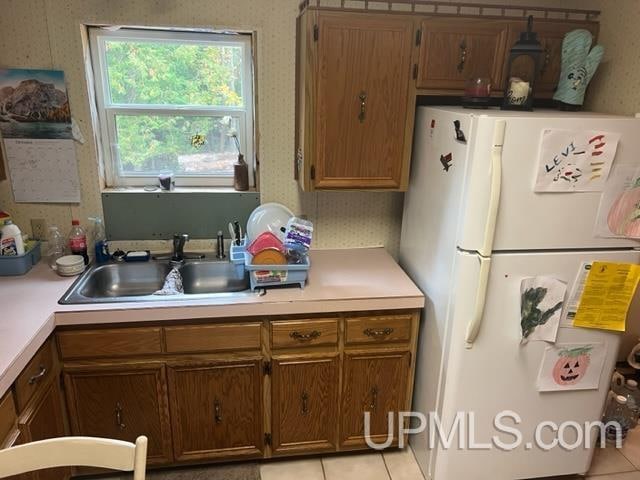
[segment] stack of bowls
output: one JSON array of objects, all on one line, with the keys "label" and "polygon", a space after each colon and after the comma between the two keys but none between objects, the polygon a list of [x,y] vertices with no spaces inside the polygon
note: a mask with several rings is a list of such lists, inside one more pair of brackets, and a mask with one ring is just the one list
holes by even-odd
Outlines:
[{"label": "stack of bowls", "polygon": [[59,275],[64,276],[75,276],[81,274],[85,269],[84,259],[83,256],[77,255],[68,255],[58,258],[56,261],[56,270]]}]

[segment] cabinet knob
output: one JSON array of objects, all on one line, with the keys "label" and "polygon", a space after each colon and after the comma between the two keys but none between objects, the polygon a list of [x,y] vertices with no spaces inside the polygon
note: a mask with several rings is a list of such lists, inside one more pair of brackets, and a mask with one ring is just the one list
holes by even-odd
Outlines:
[{"label": "cabinet knob", "polygon": [[123,409],[120,403],[121,402],[117,402],[115,408],[115,419],[117,427],[121,430],[125,430],[126,426],[123,422]]},{"label": "cabinet knob", "polygon": [[371,400],[369,404],[369,408],[370,412],[375,410],[377,406],[378,394],[378,388],[379,387],[375,386],[371,389],[370,394]]},{"label": "cabinet knob", "polygon": [[302,415],[308,415],[309,412],[308,407],[308,401],[309,397],[307,392],[303,390],[302,396],[301,394],[302,407],[301,411]]},{"label": "cabinet knob", "polygon": [[358,116],[360,123],[363,123],[365,119],[366,113],[366,103],[367,95],[365,91],[363,91],[359,94],[360,106],[360,111]]},{"label": "cabinet knob", "polygon": [[221,403],[218,399],[215,399],[214,404],[214,415],[215,423],[219,424],[222,423],[223,418],[222,414],[222,410]]},{"label": "cabinet knob", "polygon": [[466,40],[463,39],[459,46],[460,52],[459,62],[457,66],[457,70],[461,73],[462,73],[465,67],[466,60],[467,56],[467,51]]},{"label": "cabinet knob", "polygon": [[549,48],[545,46],[544,53],[544,58],[543,63],[540,69],[540,76],[544,75],[548,66],[550,62],[550,53],[551,53]]}]

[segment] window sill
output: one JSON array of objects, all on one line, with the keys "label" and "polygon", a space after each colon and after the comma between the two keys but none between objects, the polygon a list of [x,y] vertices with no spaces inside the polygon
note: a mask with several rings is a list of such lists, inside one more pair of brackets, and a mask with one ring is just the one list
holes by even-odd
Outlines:
[{"label": "window sill", "polygon": [[161,190],[159,187],[154,190],[146,190],[145,187],[107,187],[102,189],[100,193],[107,194],[132,193],[140,194],[141,193],[160,194],[158,193],[167,194],[212,193],[258,193],[257,189],[253,187],[245,191],[237,191],[232,187],[191,187],[186,186],[182,187],[176,187],[170,191]]}]

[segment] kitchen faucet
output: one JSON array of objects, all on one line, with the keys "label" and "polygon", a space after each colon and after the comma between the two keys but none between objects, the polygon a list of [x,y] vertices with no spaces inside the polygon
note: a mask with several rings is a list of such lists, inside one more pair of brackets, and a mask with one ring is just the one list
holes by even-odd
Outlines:
[{"label": "kitchen faucet", "polygon": [[184,252],[184,247],[185,243],[189,240],[189,235],[185,233],[181,234],[174,234],[173,239],[173,252],[171,258],[171,264],[183,264],[185,259]]}]

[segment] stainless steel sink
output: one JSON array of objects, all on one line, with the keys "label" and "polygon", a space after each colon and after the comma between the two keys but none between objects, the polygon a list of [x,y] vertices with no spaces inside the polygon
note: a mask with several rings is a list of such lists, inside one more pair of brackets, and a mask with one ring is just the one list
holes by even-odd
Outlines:
[{"label": "stainless steel sink", "polygon": [[206,260],[188,261],[179,268],[183,279],[184,294],[176,295],[153,295],[154,292],[162,288],[165,278],[172,268],[164,261],[153,261],[141,263],[112,263],[91,266],[74,283],[58,302],[62,304],[72,304],[125,302],[181,300],[223,296],[254,295],[249,289],[249,281],[247,273],[230,262],[205,259]]},{"label": "stainless steel sink", "polygon": [[227,292],[236,292],[248,289],[249,285],[248,276],[243,269],[238,269],[234,264],[227,262],[199,261],[196,261],[187,263],[179,269],[182,276],[184,292],[186,294],[205,294]]}]

